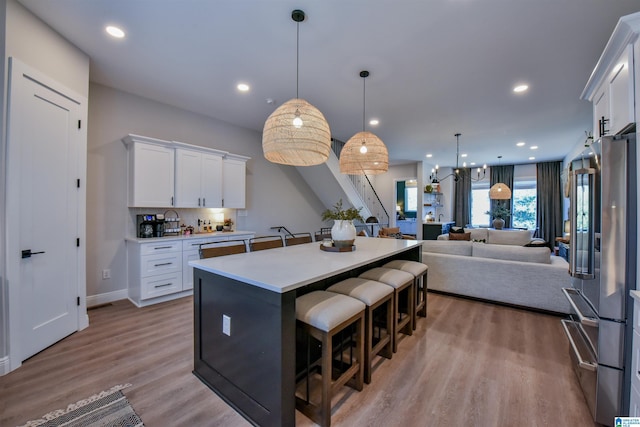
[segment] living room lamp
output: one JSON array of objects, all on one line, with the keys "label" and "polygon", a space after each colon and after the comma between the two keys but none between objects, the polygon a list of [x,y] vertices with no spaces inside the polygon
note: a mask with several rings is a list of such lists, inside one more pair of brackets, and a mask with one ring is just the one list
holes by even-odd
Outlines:
[{"label": "living room lamp", "polygon": [[386,147],[382,140],[372,133],[365,131],[365,112],[366,88],[365,83],[366,79],[369,75],[369,71],[363,70],[359,74],[363,79],[363,131],[357,133],[349,139],[341,151],[339,162],[341,174],[358,175],[373,175],[387,172],[388,168],[388,152]]},{"label": "living room lamp", "polygon": [[[507,185],[503,183],[499,182],[490,187],[489,196],[491,200],[506,200],[511,199],[512,195],[511,191]],[[498,156],[499,161],[503,156]]]},{"label": "living room lamp", "polygon": [[298,96],[299,74],[299,23],[305,19],[305,13],[301,10],[294,10],[291,15],[297,26],[296,59],[296,97],[284,103],[274,111],[267,119],[263,127],[262,145],[265,158],[270,162],[295,166],[311,166],[323,163],[328,159],[331,148],[331,134],[329,126],[324,116],[317,108]]}]

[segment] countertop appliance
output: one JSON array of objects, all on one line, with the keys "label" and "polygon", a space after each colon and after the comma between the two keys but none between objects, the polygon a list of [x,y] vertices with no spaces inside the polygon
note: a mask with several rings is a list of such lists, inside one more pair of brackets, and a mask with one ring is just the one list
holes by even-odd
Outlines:
[{"label": "countertop appliance", "polygon": [[570,318],[561,321],[570,342],[570,351],[576,373],[595,422],[612,427],[615,416],[628,416],[631,374],[633,309],[629,291],[636,286],[637,212],[636,138],[634,133],[602,138],[589,146],[571,165],[570,219],[571,223],[569,260],[570,264],[571,287],[563,289],[573,308]]},{"label": "countertop appliance", "polygon": [[145,214],[141,215],[137,215],[137,228],[139,231],[138,237],[142,238],[163,237],[165,230],[165,221],[164,214]]}]

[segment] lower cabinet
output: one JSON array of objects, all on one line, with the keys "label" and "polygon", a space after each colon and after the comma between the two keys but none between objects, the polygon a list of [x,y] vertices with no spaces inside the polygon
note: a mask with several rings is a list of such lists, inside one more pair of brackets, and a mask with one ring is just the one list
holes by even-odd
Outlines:
[{"label": "lower cabinet", "polygon": [[630,394],[629,417],[640,417],[640,292],[634,290],[630,292],[633,299],[633,333],[631,359],[631,383]]},{"label": "lower cabinet", "polygon": [[200,245],[214,242],[239,239],[246,240],[252,238],[256,234],[249,232],[235,232],[224,235],[214,235],[207,237],[185,237],[157,239],[152,242],[142,242],[138,239],[127,240],[128,262],[129,266],[128,283],[128,297],[136,306],[141,307],[190,295],[193,293],[193,268],[189,267],[189,261],[199,259],[199,251]]}]

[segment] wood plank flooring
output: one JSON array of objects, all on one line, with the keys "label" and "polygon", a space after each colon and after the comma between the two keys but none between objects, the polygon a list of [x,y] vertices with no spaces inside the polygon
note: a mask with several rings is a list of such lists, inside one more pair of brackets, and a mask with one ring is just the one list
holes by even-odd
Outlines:
[{"label": "wood plank flooring", "polygon": [[[346,388],[333,399],[332,426],[392,426],[415,427],[452,425],[485,426],[594,426],[570,364],[567,341],[563,334],[558,317],[490,304],[429,293],[427,319],[420,318],[413,336],[403,338],[392,360],[377,358],[372,383],[359,392]],[[118,384],[131,383],[124,393],[147,427],[186,426],[246,426],[250,424],[193,376],[193,303],[191,297],[140,309],[125,300],[89,311],[90,326],[29,359],[17,370],[0,378],[0,427],[19,425]],[[300,426],[314,425],[304,415],[296,413],[296,423]]]}]

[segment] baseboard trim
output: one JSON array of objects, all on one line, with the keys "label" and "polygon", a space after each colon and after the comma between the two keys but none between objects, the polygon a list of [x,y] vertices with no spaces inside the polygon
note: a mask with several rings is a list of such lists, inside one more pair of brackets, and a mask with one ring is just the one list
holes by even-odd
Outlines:
[{"label": "baseboard trim", "polygon": [[120,300],[128,298],[128,293],[126,289],[91,296],[87,296],[86,302],[87,308]]},{"label": "baseboard trim", "polygon": [[7,375],[10,371],[10,361],[9,356],[4,356],[6,357],[0,358],[0,376]]}]

